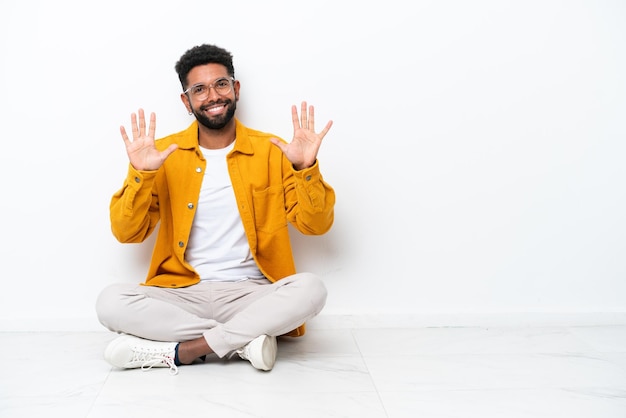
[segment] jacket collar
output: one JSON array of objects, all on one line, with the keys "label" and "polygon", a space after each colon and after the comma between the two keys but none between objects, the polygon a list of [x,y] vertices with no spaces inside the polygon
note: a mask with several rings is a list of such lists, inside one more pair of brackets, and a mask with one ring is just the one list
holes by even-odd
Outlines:
[{"label": "jacket collar", "polygon": [[[241,123],[237,118],[235,118],[236,130],[236,137],[233,152],[240,152],[244,154],[253,154],[253,147],[248,134],[248,128]],[[181,136],[178,142],[178,147],[181,149],[195,149],[199,147],[198,142],[198,123],[195,119],[188,128],[181,132]]]}]

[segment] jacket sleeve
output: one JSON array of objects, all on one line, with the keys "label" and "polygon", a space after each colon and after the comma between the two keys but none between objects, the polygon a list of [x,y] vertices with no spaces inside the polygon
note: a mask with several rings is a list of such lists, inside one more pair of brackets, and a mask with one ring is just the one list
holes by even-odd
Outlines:
[{"label": "jacket sleeve", "polygon": [[128,174],[121,189],[114,193],[110,202],[110,218],[112,233],[119,242],[126,243],[136,243],[143,242],[154,230],[159,220],[160,215],[157,194],[154,188],[157,171],[137,171],[129,164]]},{"label": "jacket sleeve", "polygon": [[284,172],[291,172],[285,183],[285,189],[287,216],[290,223],[300,232],[307,235],[320,235],[326,233],[332,226],[334,219],[335,193],[333,188],[323,180],[319,167],[319,163],[316,159],[315,164],[311,167],[297,172],[289,163],[289,169]]}]

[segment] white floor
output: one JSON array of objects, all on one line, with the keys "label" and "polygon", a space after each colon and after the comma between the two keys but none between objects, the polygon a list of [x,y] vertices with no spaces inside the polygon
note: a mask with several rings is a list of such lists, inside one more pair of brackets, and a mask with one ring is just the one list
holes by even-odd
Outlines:
[{"label": "white floor", "polygon": [[105,332],[83,333],[0,333],[0,417],[122,418],[127,417],[212,417],[227,418],[250,417],[351,417],[358,418],[439,417],[626,418],[626,326],[604,326],[497,328],[311,329],[304,338],[279,340],[278,362],[272,372],[260,372],[241,359],[224,361],[213,358],[202,364],[181,367],[177,376],[171,376],[167,369],[114,371],[102,358],[103,349],[115,335]]}]

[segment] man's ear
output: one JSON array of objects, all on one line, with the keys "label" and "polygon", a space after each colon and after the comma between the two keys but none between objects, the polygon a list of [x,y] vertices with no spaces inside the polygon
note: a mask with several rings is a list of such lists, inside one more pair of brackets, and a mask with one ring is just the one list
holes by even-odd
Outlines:
[{"label": "man's ear", "polygon": [[189,114],[192,114],[192,110],[187,96],[185,93],[181,93],[180,97],[186,109]]}]

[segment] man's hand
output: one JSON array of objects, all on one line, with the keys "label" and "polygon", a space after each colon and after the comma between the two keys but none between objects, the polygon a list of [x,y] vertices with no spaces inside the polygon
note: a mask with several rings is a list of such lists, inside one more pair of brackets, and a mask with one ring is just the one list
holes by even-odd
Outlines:
[{"label": "man's hand", "polygon": [[315,163],[322,140],[332,126],[332,120],[328,122],[323,130],[318,134],[315,133],[314,124],[314,106],[307,107],[307,102],[301,102],[301,114],[299,118],[298,114],[297,107],[292,104],[292,118],[294,130],[293,138],[291,142],[286,144],[275,137],[269,140],[275,145],[280,148],[286,157],[292,164],[296,170],[301,170],[310,167]]},{"label": "man's hand", "polygon": [[125,144],[127,153],[131,164],[136,170],[147,171],[157,170],[169,156],[173,152],[177,149],[177,145],[173,144],[163,151],[158,151],[155,144],[156,117],[155,113],[151,113],[148,131],[146,134],[146,123],[143,109],[139,109],[138,114],[139,122],[137,122],[137,114],[133,113],[131,116],[132,142],[129,138],[124,127],[120,126],[120,131]]}]

